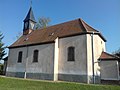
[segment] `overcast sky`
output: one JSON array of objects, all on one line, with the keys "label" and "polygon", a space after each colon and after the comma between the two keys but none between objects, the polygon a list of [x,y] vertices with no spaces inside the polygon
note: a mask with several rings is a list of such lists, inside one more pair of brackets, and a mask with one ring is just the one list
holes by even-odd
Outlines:
[{"label": "overcast sky", "polygon": [[[110,53],[120,48],[120,0],[32,0],[32,4],[33,10],[36,20],[40,17],[42,17],[42,16],[51,18],[51,22],[50,24],[52,25],[76,19],[81,18],[88,24],[94,28],[100,31],[107,40],[106,47],[106,51],[110,52]],[[4,35],[5,37],[3,41],[8,46],[12,44],[16,39],[15,38],[18,33],[18,32],[22,32],[23,28],[23,20],[25,19],[26,15],[27,14],[30,7],[30,0],[0,0],[0,30]]]}]

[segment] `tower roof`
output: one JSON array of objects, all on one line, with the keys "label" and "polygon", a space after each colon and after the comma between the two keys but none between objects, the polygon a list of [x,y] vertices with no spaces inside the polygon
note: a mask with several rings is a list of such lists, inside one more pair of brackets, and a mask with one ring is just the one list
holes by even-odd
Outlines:
[{"label": "tower roof", "polygon": [[25,19],[24,18],[24,22],[28,20],[30,20],[34,22],[36,22],[32,9],[32,7],[30,7],[29,11]]}]

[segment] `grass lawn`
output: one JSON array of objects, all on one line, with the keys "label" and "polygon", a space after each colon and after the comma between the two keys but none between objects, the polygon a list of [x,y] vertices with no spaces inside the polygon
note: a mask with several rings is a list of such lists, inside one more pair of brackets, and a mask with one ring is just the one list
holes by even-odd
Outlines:
[{"label": "grass lawn", "polygon": [[27,80],[14,78],[2,77],[0,75],[0,90],[120,90],[120,86],[103,85],[94,85],[84,84],[68,82],[57,82],[43,81]]}]

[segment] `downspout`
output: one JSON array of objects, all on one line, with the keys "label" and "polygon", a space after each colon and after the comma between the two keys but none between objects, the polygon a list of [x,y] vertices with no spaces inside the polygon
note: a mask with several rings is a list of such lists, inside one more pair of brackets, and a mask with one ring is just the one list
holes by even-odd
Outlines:
[{"label": "downspout", "polygon": [[94,36],[93,38],[94,32],[92,32],[91,37],[91,43],[92,55],[92,69],[93,73],[92,71],[93,75],[93,84],[95,84],[95,79],[94,66]]},{"label": "downspout", "polygon": [[[24,79],[26,79],[27,69],[28,56],[28,45],[26,43],[26,57],[25,68]],[[27,38],[24,40],[27,41],[29,39]]]},{"label": "downspout", "polygon": [[120,78],[119,77],[119,61],[117,61],[117,66],[118,78],[118,82]]}]

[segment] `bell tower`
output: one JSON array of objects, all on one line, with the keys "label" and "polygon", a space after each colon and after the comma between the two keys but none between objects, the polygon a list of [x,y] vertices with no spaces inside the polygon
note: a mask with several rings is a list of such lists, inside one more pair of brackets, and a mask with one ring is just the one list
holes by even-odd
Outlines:
[{"label": "bell tower", "polygon": [[36,23],[32,9],[32,7],[30,7],[29,11],[25,19],[24,18],[24,22],[23,35],[31,34],[29,33],[33,32],[31,31],[35,29],[35,25]]}]

